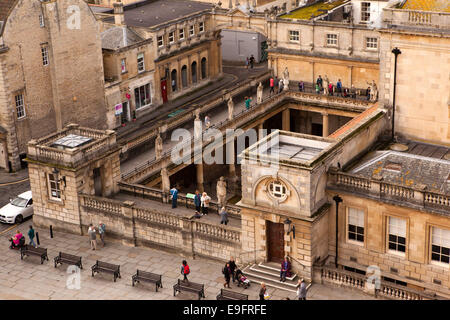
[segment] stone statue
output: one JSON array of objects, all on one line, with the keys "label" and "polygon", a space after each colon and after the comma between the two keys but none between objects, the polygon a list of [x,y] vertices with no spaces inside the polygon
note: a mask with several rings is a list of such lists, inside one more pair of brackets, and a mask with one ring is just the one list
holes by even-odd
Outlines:
[{"label": "stone statue", "polygon": [[222,176],[221,176],[217,183],[217,185],[216,189],[219,207],[221,208],[221,207],[226,205],[226,198],[227,188],[226,190],[227,185],[224,177]]},{"label": "stone statue", "polygon": [[161,159],[163,150],[163,143],[162,139],[160,135],[160,131],[159,131],[157,136],[155,140],[155,152],[156,158],[157,160]]},{"label": "stone statue", "polygon": [[161,169],[162,188],[162,191],[167,192],[171,191],[170,190],[170,179],[167,170],[167,168],[165,167]]},{"label": "stone statue", "polygon": [[258,104],[262,103],[263,97],[263,86],[261,82],[260,82],[257,88],[257,104]]},{"label": "stone statue", "polygon": [[285,91],[289,89],[289,72],[287,67],[286,67],[283,73],[283,91]]},{"label": "stone statue", "polygon": [[234,107],[234,103],[231,96],[229,97],[231,98],[229,98],[227,103],[228,107],[228,120],[232,120],[233,119]]},{"label": "stone statue", "polygon": [[329,80],[326,74],[323,79],[324,86],[323,84],[324,91],[324,95],[328,95],[329,93]]},{"label": "stone statue", "polygon": [[373,102],[377,100],[378,93],[377,86],[374,80],[373,79],[371,83],[367,82],[369,84],[370,92],[370,101],[372,101]]}]

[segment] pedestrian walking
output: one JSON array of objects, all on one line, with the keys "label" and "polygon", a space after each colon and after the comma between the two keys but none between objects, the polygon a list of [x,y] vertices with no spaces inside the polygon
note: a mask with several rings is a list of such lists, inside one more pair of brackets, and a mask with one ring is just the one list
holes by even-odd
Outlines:
[{"label": "pedestrian walking", "polygon": [[254,65],[255,59],[253,55],[254,54],[252,54],[249,60],[250,62],[251,69],[253,69]]},{"label": "pedestrian walking", "polygon": [[105,245],[104,236],[105,238],[106,225],[104,223],[100,222],[99,221],[98,230],[102,244],[102,247],[106,246]]},{"label": "pedestrian walking", "polygon": [[230,288],[230,281],[232,273],[229,263],[226,263],[225,267],[223,268],[222,272],[224,275],[225,280],[224,285],[224,287],[226,287]]},{"label": "pedestrian walking", "polygon": [[274,83],[275,81],[273,77],[270,77],[269,83],[270,87],[270,91],[269,94],[272,95],[270,94],[274,93]]},{"label": "pedestrian walking", "polygon": [[250,58],[246,57],[245,66],[246,64],[246,68],[248,71],[249,63],[249,59]]},{"label": "pedestrian walking", "polygon": [[88,234],[90,241],[91,248],[92,250],[96,250],[96,232],[95,227],[91,224],[89,225]]},{"label": "pedestrian walking", "polygon": [[189,282],[187,276],[190,274],[190,270],[189,265],[188,265],[186,260],[183,260],[182,263],[181,269],[181,273],[183,276],[183,281]]},{"label": "pedestrian walking", "polygon": [[28,235],[29,239],[30,239],[29,244],[35,247],[37,247],[36,243],[34,241],[35,235],[35,231],[32,226],[31,224],[29,227]]},{"label": "pedestrian walking", "polygon": [[299,92],[303,92],[304,90],[304,83],[305,82],[301,81],[298,83],[299,91]]},{"label": "pedestrian walking", "polygon": [[208,196],[206,192],[203,192],[201,199],[202,214],[205,215],[209,214],[208,213],[209,203],[210,203],[211,197]]},{"label": "pedestrian walking", "polygon": [[228,213],[226,211],[225,207],[222,207],[220,212],[221,220],[220,224],[224,224],[227,225],[228,221]]},{"label": "pedestrian walking", "polygon": [[261,286],[259,294],[259,298],[260,298],[259,300],[263,301],[268,298],[267,290],[264,281],[263,283],[262,281]]},{"label": "pedestrian walking", "polygon": [[172,208],[176,208],[177,207],[177,203],[178,191],[176,187],[174,186],[171,190],[170,188],[170,193],[172,201]]},{"label": "pedestrian walking", "polygon": [[306,300],[306,295],[307,291],[306,288],[306,284],[303,278],[299,280],[297,286],[297,294],[298,300]]},{"label": "pedestrian walking", "polygon": [[342,84],[341,79],[338,79],[338,81],[336,85],[336,89],[337,93],[338,96],[342,96]]},{"label": "pedestrian walking", "polygon": [[323,80],[320,74],[319,76],[316,81],[316,82],[319,86],[319,90],[322,91],[323,87]]},{"label": "pedestrian walking", "polygon": [[248,111],[251,105],[251,101],[252,101],[251,97],[245,97],[245,106]]},{"label": "pedestrian walking", "polygon": [[232,276],[233,282],[234,283],[236,279],[236,276],[235,271],[237,270],[237,266],[234,260],[234,257],[231,257],[228,263],[229,263],[231,272],[232,272]]},{"label": "pedestrian walking", "polygon": [[282,92],[284,87],[284,83],[283,79],[280,79],[278,89],[278,93]]},{"label": "pedestrian walking", "polygon": [[194,199],[194,203],[196,210],[196,212],[200,212],[201,211],[200,207],[201,209],[201,196],[198,190],[196,190],[195,193]]}]

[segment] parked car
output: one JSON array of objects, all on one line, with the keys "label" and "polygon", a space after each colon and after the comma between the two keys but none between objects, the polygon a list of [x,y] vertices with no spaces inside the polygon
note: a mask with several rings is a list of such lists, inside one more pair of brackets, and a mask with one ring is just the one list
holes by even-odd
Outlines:
[{"label": "parked car", "polygon": [[21,223],[24,218],[30,217],[33,213],[33,208],[32,191],[26,191],[15,198],[10,200],[10,203],[6,205],[0,209],[0,222],[8,223],[10,224],[17,223]]}]

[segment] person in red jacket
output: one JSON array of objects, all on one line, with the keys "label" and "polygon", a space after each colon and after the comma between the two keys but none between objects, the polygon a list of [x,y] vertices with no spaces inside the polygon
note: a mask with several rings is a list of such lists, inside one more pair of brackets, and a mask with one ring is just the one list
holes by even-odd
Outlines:
[{"label": "person in red jacket", "polygon": [[189,282],[188,281],[187,275],[190,273],[190,269],[188,265],[186,260],[183,260],[182,263],[181,270],[181,274],[184,276],[183,281]]}]

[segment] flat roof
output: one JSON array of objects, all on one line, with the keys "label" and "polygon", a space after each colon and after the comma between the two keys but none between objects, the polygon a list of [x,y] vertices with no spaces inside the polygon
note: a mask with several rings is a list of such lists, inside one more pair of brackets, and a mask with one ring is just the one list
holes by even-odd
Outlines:
[{"label": "flat roof", "polygon": [[302,138],[280,135],[279,139],[279,143],[271,146],[265,150],[261,150],[263,154],[279,156],[280,160],[288,160],[309,161],[316,157],[318,154],[328,147],[332,143],[330,143]]},{"label": "flat roof", "polygon": [[402,9],[425,11],[445,12],[450,13],[450,1],[448,0],[406,0],[406,1],[401,8]]},{"label": "flat roof", "polygon": [[[155,1],[145,1],[124,6],[125,25],[133,27],[150,27],[193,14],[213,7],[213,5],[209,3],[198,2],[185,0],[159,0]],[[114,17],[105,19],[105,22],[114,23]]]},{"label": "flat roof", "polygon": [[312,16],[316,17],[327,13],[328,11],[333,9],[350,1],[351,0],[337,0],[330,3],[327,1],[322,1],[314,3],[310,5],[304,6],[290,12],[292,13],[281,15],[280,18],[284,18],[304,20],[311,20]]},{"label": "flat roof", "polygon": [[87,137],[79,135],[71,134],[68,135],[57,140],[53,142],[52,147],[59,148],[76,148],[88,143],[92,141],[92,138]]}]

